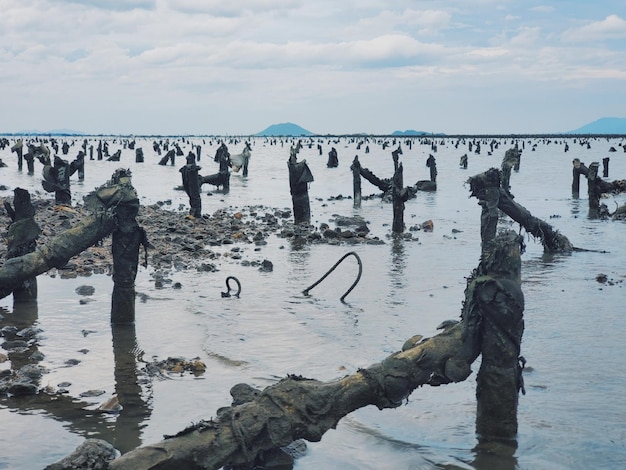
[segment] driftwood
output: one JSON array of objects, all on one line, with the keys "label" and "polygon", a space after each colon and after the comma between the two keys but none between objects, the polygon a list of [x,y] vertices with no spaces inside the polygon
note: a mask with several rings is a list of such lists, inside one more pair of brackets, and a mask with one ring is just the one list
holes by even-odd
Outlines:
[{"label": "driftwood", "polygon": [[481,217],[481,237],[483,241],[492,239],[496,231],[498,215],[497,208],[524,227],[528,233],[541,240],[545,250],[549,252],[572,252],[574,248],[566,236],[562,235],[549,224],[534,216],[525,208],[513,200],[513,196],[506,190],[501,187],[501,175],[499,169],[491,168],[485,172],[474,176],[468,180],[470,187],[471,195],[478,198],[483,209]]},{"label": "driftwood", "polygon": [[70,259],[109,235],[116,226],[116,213],[117,207],[130,201],[135,202],[137,196],[130,183],[124,184],[116,184],[109,182],[85,197],[85,206],[91,210],[92,214],[84,218],[73,227],[49,240],[45,245],[40,246],[33,252],[14,258],[8,259],[0,269],[0,298],[7,297],[25,281],[54,268],[63,268]]},{"label": "driftwood", "polygon": [[[364,406],[374,405],[381,409],[399,407],[416,388],[425,385],[437,386],[465,380],[471,373],[470,367],[481,351],[481,345],[486,344],[494,352],[499,337],[486,342],[480,335],[516,332],[517,338],[511,348],[506,342],[497,346],[516,360],[521,338],[523,299],[520,287],[520,237],[511,231],[506,231],[484,246],[480,264],[468,279],[460,322],[452,321],[444,322],[440,327],[443,331],[430,339],[417,335],[406,341],[402,350],[367,368],[333,382],[323,382],[292,375],[261,391],[244,384],[237,385],[230,391],[235,400],[232,406],[219,409],[215,419],[199,422],[173,436],[168,436],[161,442],[135,449],[108,463],[110,470],[141,469],[218,469],[225,465],[242,466],[253,464],[261,453],[286,446],[299,439],[317,442],[346,415]],[[514,383],[505,405],[516,407],[520,376],[517,361],[507,365],[498,359],[491,367],[496,366],[501,373],[504,366],[513,371],[503,374],[506,383]],[[478,423],[483,434],[499,433],[498,420],[505,414],[482,408]],[[509,420],[503,428],[504,438],[516,434],[517,423],[514,409],[506,414]],[[490,384],[483,382],[480,393],[485,394]],[[497,387],[499,383],[497,377],[493,385]]]}]

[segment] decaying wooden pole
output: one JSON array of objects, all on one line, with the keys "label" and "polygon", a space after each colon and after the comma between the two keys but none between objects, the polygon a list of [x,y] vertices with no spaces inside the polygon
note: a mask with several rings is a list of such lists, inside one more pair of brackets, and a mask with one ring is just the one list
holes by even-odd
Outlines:
[{"label": "decaying wooden pole", "polygon": [[111,233],[116,225],[116,214],[119,207],[123,207],[124,203],[133,203],[137,198],[136,193],[125,186],[110,181],[85,197],[85,207],[91,211],[91,215],[86,216],[71,228],[52,238],[44,245],[38,246],[34,252],[9,259],[0,267],[0,299],[8,296],[25,281],[47,271],[52,268],[62,269],[72,257],[80,253]]},{"label": "decaying wooden pole", "polygon": [[501,165],[501,186],[506,192],[510,192],[510,180],[511,172],[512,168],[518,164],[521,152],[519,151],[517,143],[514,148],[511,148],[506,151]]},{"label": "decaying wooden pole", "polygon": [[400,162],[395,172],[392,181],[392,200],[393,212],[392,233],[403,233],[405,228],[404,219],[405,202],[409,199],[410,195],[405,187],[403,187],[403,166]]},{"label": "decaying wooden pole", "polygon": [[[481,262],[476,277],[471,283],[481,287],[481,323],[480,327],[481,347],[481,365],[478,373],[476,394],[477,400],[476,431],[481,441],[514,439],[518,430],[517,412],[520,388],[525,394],[522,384],[522,370],[525,359],[520,356],[522,335],[524,328],[523,312],[524,308],[524,298],[521,288],[521,260],[520,256],[523,245],[523,239],[510,230],[498,237],[484,242],[482,248]],[[483,279],[483,272],[488,274]]]},{"label": "decaying wooden pole", "polygon": [[118,169],[112,178],[111,182],[123,188],[126,194],[125,201],[116,208],[116,226],[112,233],[113,280],[114,284],[112,296],[111,319],[112,324],[134,323],[135,319],[135,281],[138,269],[139,251],[142,244],[146,250],[148,245],[146,231],[135,221],[139,208],[139,202],[136,192],[131,184],[131,170]]},{"label": "decaying wooden pole", "polygon": [[308,184],[314,181],[313,176],[305,160],[298,162],[296,149],[292,148],[288,162],[290,189],[294,214],[294,224],[310,224],[310,203],[308,193]]},{"label": "decaying wooden pole", "polygon": [[353,178],[353,208],[360,208],[362,202],[361,183],[361,179],[360,172],[361,168],[360,163],[358,159],[358,155],[356,155],[351,165],[350,169],[352,170]]},{"label": "decaying wooden pole", "polygon": [[588,187],[588,194],[589,216],[591,218],[597,218],[599,213],[600,203],[600,199],[602,195],[601,180],[598,174],[599,166],[599,162],[592,162],[589,166],[587,177]]},{"label": "decaying wooden pole", "polygon": [[574,158],[572,162],[573,166],[572,173],[573,178],[572,181],[572,195],[576,200],[579,196],[580,184],[580,176],[581,174],[586,177],[588,173],[588,168],[578,158]]},{"label": "decaying wooden pole", "polygon": [[[501,177],[498,169],[492,168],[468,179],[472,196],[477,197],[480,203],[491,212],[497,199],[497,207],[514,220],[524,227],[526,231],[535,237],[540,239],[546,251],[551,252],[568,252],[574,250],[573,246],[568,239],[557,231],[549,224],[534,216],[525,208],[514,201],[511,195],[500,186]],[[494,214],[490,213],[484,217],[492,218]],[[487,234],[494,228],[485,228]]]},{"label": "decaying wooden pole", "polygon": [[[5,208],[12,222],[9,226],[7,234],[7,259],[15,258],[36,251],[37,239],[42,231],[34,219],[35,211],[28,191],[20,188],[14,188],[14,194],[13,207],[5,201]],[[14,302],[27,301],[33,301],[37,299],[37,280],[35,275],[24,280],[18,287],[13,290],[13,294]]]}]

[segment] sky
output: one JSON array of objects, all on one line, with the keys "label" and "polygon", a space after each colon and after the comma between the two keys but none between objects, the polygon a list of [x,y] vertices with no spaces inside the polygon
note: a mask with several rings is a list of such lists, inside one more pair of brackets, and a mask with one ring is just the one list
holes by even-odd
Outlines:
[{"label": "sky", "polygon": [[603,117],[626,117],[626,2],[622,0],[147,0],[0,0],[0,133],[67,129],[91,134],[180,135],[251,135],[277,123],[291,122],[317,134],[389,134],[399,129],[452,134],[512,134],[566,132]]}]

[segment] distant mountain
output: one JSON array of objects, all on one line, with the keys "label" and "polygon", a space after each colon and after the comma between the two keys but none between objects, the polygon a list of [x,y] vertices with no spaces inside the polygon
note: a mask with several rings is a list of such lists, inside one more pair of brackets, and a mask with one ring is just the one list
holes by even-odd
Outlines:
[{"label": "distant mountain", "polygon": [[[395,136],[415,136],[434,135],[431,133],[422,131],[410,130],[401,131],[397,130],[398,131],[395,131],[390,135]],[[437,135],[443,135],[441,134],[434,134]]]},{"label": "distant mountain", "polygon": [[68,129],[57,129],[43,132],[38,130],[22,130],[14,135],[41,135],[46,136],[50,135],[61,136],[78,136],[87,135],[82,132]]},{"label": "distant mountain", "polygon": [[254,135],[257,136],[290,136],[294,137],[299,136],[310,136],[315,134],[295,124],[291,123],[281,123],[279,124],[274,124],[268,127],[264,130]]},{"label": "distant mountain", "polygon": [[577,129],[565,133],[568,134],[586,134],[619,135],[626,135],[626,118],[606,117],[605,118],[601,118]]}]

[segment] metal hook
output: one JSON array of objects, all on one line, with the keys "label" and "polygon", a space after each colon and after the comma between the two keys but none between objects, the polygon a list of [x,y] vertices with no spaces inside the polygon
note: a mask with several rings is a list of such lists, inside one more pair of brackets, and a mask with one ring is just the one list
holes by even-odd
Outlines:
[{"label": "metal hook", "polygon": [[[239,280],[234,276],[228,276],[225,281],[227,289],[227,291],[221,293],[222,298],[227,298],[232,296],[230,295],[237,297],[238,299],[241,292],[241,284]],[[236,282],[237,286],[237,292],[233,294],[230,293],[232,289],[229,283],[230,280],[234,280]]]}]

